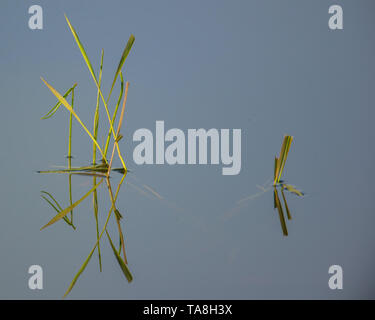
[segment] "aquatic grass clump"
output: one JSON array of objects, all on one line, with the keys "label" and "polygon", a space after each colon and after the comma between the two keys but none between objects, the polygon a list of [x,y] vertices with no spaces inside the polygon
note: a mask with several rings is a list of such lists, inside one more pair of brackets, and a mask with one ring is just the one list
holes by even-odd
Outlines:
[{"label": "aquatic grass clump", "polygon": [[[62,94],[42,77],[42,81],[59,101],[41,119],[48,119],[55,115],[60,106],[64,106],[69,111],[68,163],[68,167],[57,170],[37,171],[41,173],[64,173],[69,175],[69,206],[63,209],[54,197],[48,191],[41,191],[41,197],[58,213],[40,229],[42,230],[61,220],[65,222],[75,230],[77,226],[73,225],[73,211],[78,205],[92,194],[94,214],[96,225],[96,242],[93,248],[73,279],[64,296],[65,297],[71,291],[79,277],[86,267],[96,249],[98,249],[99,268],[102,272],[102,267],[100,243],[102,237],[105,232],[119,266],[128,282],[132,281],[133,277],[129,269],[125,249],[124,237],[121,226],[122,216],[116,205],[119,192],[128,171],[121,153],[119,143],[122,137],[120,133],[123,121],[129,85],[129,81],[124,84],[122,69],[132,47],[135,39],[132,34],[129,39],[121,56],[107,99],[105,99],[101,89],[104,51],[102,49],[98,79],[95,73],[93,67],[79,38],[77,33],[67,17],[65,16],[67,23],[72,34],[93,79],[97,89],[96,104],[94,112],[93,131],[88,128],[81,120],[74,105],[74,96],[77,85],[76,83],[63,94]],[[86,166],[72,167],[72,121],[74,117],[93,143],[92,165]],[[71,175],[83,175],[92,176],[93,180],[92,188],[73,203]],[[104,225],[100,231],[98,218],[99,214],[98,195],[98,188],[105,180],[111,205]],[[100,103],[104,106],[108,120],[109,128],[105,145],[101,147],[98,142],[99,114]],[[118,229],[119,248],[116,249],[108,232],[107,226],[113,211]],[[112,115],[109,110],[108,103],[119,76],[121,83],[120,93]],[[111,172],[117,172],[122,174],[122,178],[118,184],[115,193],[113,193],[110,177]],[[116,152],[122,164],[122,168],[111,168]],[[116,131],[114,127],[121,100],[122,104],[121,112]],[[108,149],[112,140],[113,146],[110,158],[107,157]],[[97,164],[97,150],[101,157]],[[67,100],[71,94],[71,103]],[[70,219],[66,216],[70,213]]]},{"label": "aquatic grass clump", "polygon": [[281,192],[287,214],[288,220],[291,220],[292,218],[285,196],[284,189],[299,196],[303,196],[305,194],[294,187],[294,186],[286,184],[281,178],[292,142],[294,137],[285,134],[283,141],[279,157],[275,157],[274,168],[274,174],[273,185],[274,193],[273,191],[274,201],[274,208],[277,208],[279,215],[282,231],[284,236],[288,236],[288,232],[284,216],[283,208],[278,194],[277,187],[280,187]]}]

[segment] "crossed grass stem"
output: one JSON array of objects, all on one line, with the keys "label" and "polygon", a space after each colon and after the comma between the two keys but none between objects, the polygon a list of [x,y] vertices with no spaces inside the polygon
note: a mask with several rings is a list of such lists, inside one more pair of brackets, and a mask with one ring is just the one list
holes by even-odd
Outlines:
[{"label": "crossed grass stem", "polygon": [[[133,44],[135,37],[131,35],[121,56],[108,97],[105,101],[101,88],[104,51],[101,52],[99,75],[98,80],[95,74],[91,63],[79,38],[69,19],[65,16],[66,20],[76,42],[84,59],[97,88],[97,95],[93,129],[93,133],[90,132],[78,116],[74,108],[74,92],[77,85],[76,83],[62,95],[45,80],[41,78],[45,84],[59,101],[42,119],[47,119],[53,116],[62,104],[69,112],[68,163],[68,169],[57,170],[37,171],[40,173],[69,173],[69,200],[70,204],[67,208],[63,209],[52,195],[46,191],[42,191],[42,198],[50,204],[58,214],[42,227],[41,230],[49,226],[62,219],[73,228],[76,228],[73,222],[73,209],[89,196],[93,193],[93,201],[94,215],[96,222],[96,243],[71,283],[64,295],[65,298],[72,289],[81,274],[87,265],[97,246],[100,271],[102,271],[100,241],[105,231],[111,247],[123,273],[128,281],[131,282],[133,278],[128,266],[123,233],[120,223],[122,216],[116,206],[116,202],[120,190],[127,173],[127,169],[119,147],[119,142],[123,136],[120,133],[122,125],[127,98],[129,83],[125,83],[125,95],[124,92],[124,82],[121,70]],[[72,167],[71,163],[72,155],[72,121],[73,117],[75,118],[93,142],[93,152],[92,165],[83,167]],[[98,212],[98,198],[97,189],[105,179],[111,203],[111,207],[109,211],[104,226],[99,233]],[[73,175],[88,175],[93,177],[93,185],[91,189],[78,200],[73,203],[72,196],[72,182],[71,180]],[[99,107],[101,101],[105,109],[109,124],[109,130],[105,145],[102,149],[97,141],[99,124]],[[119,235],[119,248],[116,249],[107,230],[107,225],[110,219],[112,211],[114,212]],[[112,117],[110,115],[108,107],[108,103],[113,89],[119,76],[121,83],[121,90]],[[122,177],[117,187],[115,194],[113,194],[110,178],[110,175],[113,171],[122,173]],[[117,110],[124,95],[121,113],[116,132],[113,127],[117,116]],[[113,159],[116,152],[122,164],[122,168],[112,168]],[[113,138],[113,147],[111,156],[108,162],[107,153],[111,138]],[[97,164],[97,151],[99,151],[101,158],[101,163]],[[71,94],[71,104],[65,99]],[[66,216],[70,213],[70,219]]]}]

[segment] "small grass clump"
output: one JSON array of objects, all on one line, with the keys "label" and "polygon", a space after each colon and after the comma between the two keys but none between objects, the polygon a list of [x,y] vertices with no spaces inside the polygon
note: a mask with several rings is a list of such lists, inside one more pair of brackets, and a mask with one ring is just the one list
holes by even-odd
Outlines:
[{"label": "small grass clump", "polygon": [[[72,229],[77,229],[73,222],[73,209],[92,194],[93,207],[96,224],[96,241],[91,251],[70,284],[64,295],[67,296],[86,267],[97,247],[100,272],[102,268],[100,242],[105,232],[114,254],[124,275],[128,282],[132,281],[133,277],[129,269],[125,249],[124,237],[121,226],[122,216],[116,205],[119,192],[128,171],[121,153],[119,143],[122,137],[120,133],[123,121],[129,86],[129,82],[124,83],[122,71],[123,66],[133,45],[135,38],[131,35],[121,56],[107,99],[105,99],[101,89],[104,51],[102,49],[98,78],[95,74],[93,67],[79,38],[69,19],[65,16],[69,28],[89,70],[97,89],[96,104],[94,114],[93,131],[89,130],[79,117],[74,106],[74,96],[77,85],[76,83],[62,95],[49,83],[45,79],[41,78],[43,82],[59,101],[53,107],[42,119],[50,119],[62,105],[69,111],[68,162],[68,167],[56,170],[37,171],[41,173],[61,173],[68,174],[69,180],[69,206],[63,209],[57,200],[47,191],[41,191],[41,197],[58,213],[40,229],[42,230],[61,220],[65,221]],[[86,166],[72,167],[72,123],[74,117],[92,141],[92,165]],[[111,205],[104,225],[100,231],[98,217],[99,213],[98,202],[98,188],[105,180]],[[81,175],[92,176],[92,188],[74,202],[72,195],[72,175]],[[98,142],[99,116],[100,103],[103,105],[108,119],[109,128],[105,144],[102,148]],[[106,227],[113,211],[118,230],[119,242],[119,248],[115,247]],[[118,79],[120,79],[120,93],[111,116],[108,105],[112,92]],[[111,172],[117,172],[122,174],[122,178],[118,184],[115,192],[113,193],[110,177]],[[123,167],[113,169],[112,164],[116,152]],[[122,101],[121,111],[116,131],[114,127],[121,101]],[[111,141],[113,144],[111,154],[108,158],[108,152]],[[99,152],[100,160],[96,159]],[[70,104],[67,99],[70,95]]]},{"label": "small grass clump", "polygon": [[279,216],[282,229],[283,235],[287,236],[288,232],[284,216],[283,208],[280,201],[278,194],[277,187],[280,187],[280,189],[284,203],[287,214],[288,220],[292,219],[288,205],[285,197],[284,190],[286,190],[299,196],[303,196],[305,194],[294,187],[294,186],[286,184],[281,178],[287,158],[291,144],[293,140],[293,136],[285,135],[283,141],[279,157],[275,157],[273,188],[274,186],[274,208],[278,209]]}]

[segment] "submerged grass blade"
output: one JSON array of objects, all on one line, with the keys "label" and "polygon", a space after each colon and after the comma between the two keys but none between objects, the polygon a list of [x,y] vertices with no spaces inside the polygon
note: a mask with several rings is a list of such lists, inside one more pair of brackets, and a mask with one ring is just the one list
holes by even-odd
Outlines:
[{"label": "submerged grass blade", "polygon": [[117,260],[120,266],[123,273],[128,281],[129,282],[133,281],[133,277],[127,265],[122,259],[116,249],[112,242],[112,241],[107,231],[108,230],[105,230],[111,246]]},{"label": "submerged grass blade", "polygon": [[[54,115],[61,105],[61,103],[59,100],[58,102],[46,115],[41,118],[41,120],[50,118],[51,117]],[[75,83],[63,96],[65,99],[69,94],[77,85],[77,83]]]},{"label": "submerged grass blade", "polygon": [[67,214],[74,208],[79,204],[93,192],[103,181],[103,179],[101,179],[101,181],[97,184],[88,192],[82,197],[72,205],[68,207],[63,210],[39,230],[42,230],[47,227],[53,224],[63,218]]},{"label": "submerged grass blade", "polygon": [[104,160],[107,162],[103,153],[98,143],[87,128],[82,122],[78,116],[66,100],[62,97],[60,93],[56,90],[42,78],[41,77],[42,80],[50,90],[59,100],[66,108],[69,112],[73,114],[82,127],[90,137],[95,144],[102,155]]}]

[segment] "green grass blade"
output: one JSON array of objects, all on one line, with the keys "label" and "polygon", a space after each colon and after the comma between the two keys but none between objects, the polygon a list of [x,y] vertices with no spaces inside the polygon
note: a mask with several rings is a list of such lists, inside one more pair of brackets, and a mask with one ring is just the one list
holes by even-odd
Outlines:
[{"label": "green grass blade", "polygon": [[108,230],[105,230],[111,246],[117,260],[120,266],[123,273],[128,281],[129,282],[133,281],[133,277],[128,267],[122,259],[116,249],[112,242],[112,241],[107,231]]},{"label": "green grass blade", "polygon": [[112,92],[114,86],[118,76],[130,51],[135,40],[135,38],[133,34],[129,37],[129,39],[125,48],[123,52],[119,63],[115,74],[114,78],[107,101],[108,102]]},{"label": "green grass blade", "polygon": [[281,166],[281,163],[283,159],[282,156],[284,153],[284,152],[286,145],[286,136],[284,136],[281,148],[279,157],[278,158],[276,169],[276,173],[275,177],[274,184],[277,184],[278,182],[278,178]]},{"label": "green grass blade", "polygon": [[96,77],[91,63],[81,42],[76,32],[66,15],[65,16],[66,20],[71,31],[79,48],[93,79],[98,90],[104,105],[107,115],[110,126],[110,130],[113,134],[114,138],[116,138],[115,133],[115,132],[111,123],[111,119],[107,105],[107,104],[102,93]]},{"label": "green grass blade", "polygon": [[[121,83],[121,87],[120,92],[116,105],[112,118],[112,123],[111,121],[112,127],[114,125],[117,114],[118,108],[122,98],[124,91],[124,81],[123,76],[121,71],[120,73]],[[111,131],[109,130],[106,142],[104,149],[104,155],[107,156],[108,149],[111,135]]]},{"label": "green grass blade", "polygon": [[287,213],[288,220],[291,220],[292,219],[289,209],[285,196],[284,191],[283,193],[283,188],[281,188],[281,192],[284,202]]},{"label": "green grass blade", "polygon": [[288,191],[295,194],[299,196],[304,196],[304,193],[301,191],[297,189],[293,186],[291,185],[283,184],[283,188],[287,189],[287,191]]},{"label": "green grass blade", "polygon": [[287,159],[288,154],[293,138],[292,136],[286,136],[286,140],[285,147],[283,151],[282,155],[280,155],[281,159],[282,159],[279,170],[277,182],[279,182],[281,178],[282,173],[284,169],[285,164]]},{"label": "green grass blade", "polygon": [[[44,116],[40,119],[47,119],[53,116],[59,108],[61,104],[61,103],[59,100],[56,105]],[[76,82],[63,96],[65,99],[69,94],[77,85]]]},{"label": "green grass blade", "polygon": [[[96,226],[96,230],[98,245],[98,256],[100,272],[102,272],[102,271],[101,252],[99,238],[99,230],[98,211],[98,207],[97,190],[94,190],[93,195],[93,202],[94,214]],[[93,177],[93,185],[96,185],[96,177]]]},{"label": "green grass blade", "polygon": [[275,157],[274,168],[274,181],[276,181],[276,177],[278,177],[276,175],[277,173],[278,159],[279,158]]},{"label": "green grass blade", "polygon": [[[69,199],[71,207],[73,205],[72,190],[72,174],[69,174],[68,180],[69,188]],[[70,211],[71,215],[71,221],[73,224],[73,209]],[[70,166],[70,162],[69,160],[69,164]]]},{"label": "green grass blade", "polygon": [[[71,153],[72,135],[72,113],[70,113],[69,120],[69,129],[68,146],[68,154],[69,164],[71,164],[71,157],[72,159]],[[71,101],[71,105],[73,111],[74,105],[74,88],[72,91]]]},{"label": "green grass blade", "polygon": [[82,197],[72,205],[68,207],[63,210],[39,230],[42,230],[47,227],[53,224],[63,218],[67,214],[74,208],[79,204],[93,192],[103,181],[103,179],[101,179],[101,181],[97,184],[88,192]]},{"label": "green grass blade", "polygon": [[85,61],[92,76],[95,81],[96,83],[97,81],[97,80],[91,63],[81,42],[78,36],[78,35],[73,27],[70,22],[66,15],[65,16],[66,20],[71,31],[75,39],[78,46]]},{"label": "green grass blade", "polygon": [[86,132],[92,140],[96,145],[98,149],[102,155],[104,160],[106,161],[105,157],[98,143],[87,128],[82,122],[78,116],[67,101],[62,97],[60,93],[56,90],[42,78],[41,77],[42,80],[50,90],[61,102],[66,108],[69,112],[73,114],[82,127]]},{"label": "green grass blade", "polygon": [[42,198],[49,204],[50,204],[50,205],[55,211],[59,213],[60,212],[52,202],[45,197],[46,196],[41,195]]},{"label": "green grass blade", "polygon": [[280,221],[284,237],[288,235],[288,233],[285,220],[283,211],[278,195],[276,188],[274,188],[274,194],[276,202],[276,206],[278,210]]},{"label": "green grass blade", "polygon": [[[96,107],[94,117],[94,127],[93,131],[95,140],[97,140],[98,131],[99,123],[99,113],[100,97],[100,93],[98,88],[97,94]],[[102,50],[101,53],[101,58],[99,76],[99,88],[101,87],[102,75],[103,62],[104,54],[104,50]],[[93,144],[93,164],[97,163],[96,162],[96,146],[94,142]]]},{"label": "green grass blade", "polygon": [[275,185],[280,182],[281,177],[286,161],[293,137],[291,136],[286,135],[284,137],[279,157],[276,166],[274,184]]},{"label": "green grass blade", "polygon": [[[117,129],[116,136],[117,137],[119,137],[122,124],[124,116],[124,113],[126,105],[128,90],[129,86],[129,82],[126,82],[125,93],[122,106],[121,113]],[[114,142],[111,158],[109,163],[108,172],[107,174],[109,175],[111,168],[115,149],[117,149],[118,157],[119,157],[125,171],[127,170],[125,163],[121,154],[120,149],[118,143],[119,138],[116,138]]]},{"label": "green grass blade", "polygon": [[57,201],[51,194],[46,191],[41,191],[41,193],[43,193],[47,195],[52,199],[59,209],[60,211],[63,210],[62,208]]}]

